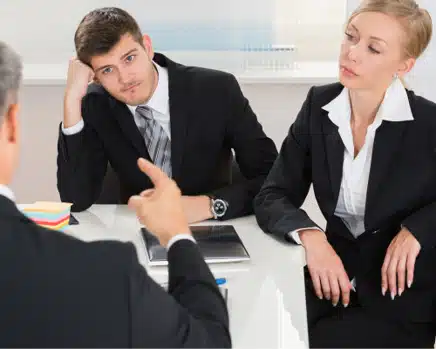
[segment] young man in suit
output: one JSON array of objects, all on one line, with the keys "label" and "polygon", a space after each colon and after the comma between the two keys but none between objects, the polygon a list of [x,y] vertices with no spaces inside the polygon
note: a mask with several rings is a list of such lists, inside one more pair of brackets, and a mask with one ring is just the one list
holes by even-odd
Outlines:
[{"label": "young man in suit", "polygon": [[21,73],[20,59],[10,48],[0,42],[0,258],[0,328],[0,347],[227,347],[231,346],[226,306],[213,277],[202,257],[190,232],[183,210],[180,192],[175,183],[156,167],[143,159],[138,161],[139,168],[153,183],[155,188],[130,199],[129,204],[135,211],[141,223],[156,235],[162,245],[167,247],[169,264],[169,294],[153,281],[138,261],[133,244],[107,241],[87,243],[58,232],[50,231],[38,226],[24,216],[15,206],[13,192],[6,186],[11,182],[17,162],[20,139],[17,97]]},{"label": "young man in suit", "polygon": [[[70,62],[64,108],[64,119],[60,129],[58,148],[58,188],[62,200],[74,203],[73,210],[78,211],[86,209],[98,200],[108,163],[115,171],[122,185],[122,204],[129,196],[151,187],[149,179],[136,168],[136,158],[141,157],[149,159],[176,181],[183,194],[183,204],[189,223],[212,218],[227,219],[252,213],[252,201],[266,177],[277,155],[276,146],[266,135],[232,75],[223,72],[178,64],[160,54],[154,54],[150,37],[142,34],[136,21],[126,12],[117,8],[101,8],[88,13],[81,22],[75,34],[75,44],[78,57]],[[243,178],[233,183],[231,178],[233,150]]]}]

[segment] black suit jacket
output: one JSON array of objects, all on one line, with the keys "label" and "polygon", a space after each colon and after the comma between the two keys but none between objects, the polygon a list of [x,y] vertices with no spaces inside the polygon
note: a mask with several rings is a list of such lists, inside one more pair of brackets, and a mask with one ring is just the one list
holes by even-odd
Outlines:
[{"label": "black suit jacket", "polygon": [[[376,131],[368,186],[365,219],[365,233],[355,239],[343,222],[334,215],[342,178],[344,147],[336,126],[322,107],[338,96],[344,87],[338,83],[312,88],[282,146],[279,156],[255,201],[255,211],[258,223],[264,231],[289,241],[288,233],[299,228],[317,226],[301,208],[312,183],[318,204],[327,222],[326,236],[340,257],[350,278],[356,277],[362,303],[395,316],[405,314],[415,319],[433,319],[435,310],[433,304],[436,281],[434,272],[436,237],[436,104],[407,91],[414,121],[394,122],[384,121]],[[399,232],[401,225],[406,226],[420,242],[422,249],[416,265],[414,286],[392,302],[389,296],[381,297],[381,269],[387,247],[395,235]]]},{"label": "black suit jacket", "polygon": [[[162,55],[155,54],[155,62],[168,69],[171,134],[172,168],[174,178],[184,195],[194,195],[209,194],[225,200],[230,204],[225,219],[252,213],[252,202],[264,181],[277,155],[277,150],[272,140],[267,137],[247,101],[244,97],[236,80],[232,75],[223,72],[200,68],[184,66],[173,62]],[[82,114],[85,124],[84,130],[77,135],[65,136],[60,130],[58,145],[58,188],[62,201],[74,203],[73,211],[85,210],[97,200],[108,163],[113,167],[124,187],[122,204],[127,202],[128,197],[152,186],[151,182],[137,167],[138,156],[150,159],[142,137],[127,106],[113,98],[101,86],[93,84],[82,102]],[[235,153],[237,163],[244,178],[239,182],[231,183],[232,148]]]},{"label": "black suit jacket", "polygon": [[168,252],[169,264],[169,295],[153,281],[138,262],[133,244],[107,241],[86,243],[57,232],[44,229],[36,225],[21,214],[10,200],[0,196],[0,346],[5,347],[227,347],[231,345],[228,324],[228,316],[225,303],[208,268],[194,243],[184,240],[175,243]]}]

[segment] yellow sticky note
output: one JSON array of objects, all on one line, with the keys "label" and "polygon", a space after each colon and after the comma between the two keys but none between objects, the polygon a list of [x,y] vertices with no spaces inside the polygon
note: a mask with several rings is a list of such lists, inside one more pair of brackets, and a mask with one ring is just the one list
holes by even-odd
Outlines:
[{"label": "yellow sticky note", "polygon": [[55,212],[59,212],[70,209],[73,203],[56,202],[42,201],[38,201],[30,205],[25,205],[27,206],[23,207],[23,211],[31,211],[46,212],[51,213]]}]

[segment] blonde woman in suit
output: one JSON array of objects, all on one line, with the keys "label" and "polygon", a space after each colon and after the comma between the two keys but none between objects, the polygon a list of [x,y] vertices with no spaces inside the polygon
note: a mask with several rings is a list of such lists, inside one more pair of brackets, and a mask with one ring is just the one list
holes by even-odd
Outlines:
[{"label": "blonde woman in suit", "polygon": [[[431,16],[413,0],[363,0],[346,25],[339,61],[340,83],[311,88],[299,114],[282,146],[281,151],[263,187],[255,200],[256,217],[262,229],[292,243],[301,244],[305,247],[307,265],[305,272],[310,347],[433,347],[435,339],[436,237],[436,104],[415,94],[404,86],[402,79],[413,67],[417,59],[427,47],[432,35]],[[325,231],[317,226],[301,208],[312,183],[320,209],[328,222]]]}]

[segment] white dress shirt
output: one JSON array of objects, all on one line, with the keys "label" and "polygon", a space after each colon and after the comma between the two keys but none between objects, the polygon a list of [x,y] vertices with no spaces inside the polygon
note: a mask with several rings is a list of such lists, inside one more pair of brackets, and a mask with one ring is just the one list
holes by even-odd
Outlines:
[{"label": "white dress shirt", "polygon": [[[365,224],[364,217],[369,175],[372,158],[373,148],[376,131],[383,121],[397,122],[414,120],[406,91],[399,78],[394,80],[387,90],[375,118],[373,123],[368,126],[364,144],[355,158],[354,155],[354,146],[351,125],[351,109],[348,89],[344,88],[340,95],[322,108],[330,113],[328,113],[330,120],[337,125],[339,134],[345,147],[342,178],[338,200],[334,214],[342,219],[352,234],[356,238],[365,231]],[[313,227],[308,227],[294,231],[290,233],[292,237],[297,243],[302,244],[297,231]]]},{"label": "white dress shirt", "polygon": [[7,186],[2,184],[0,184],[0,195],[5,197],[14,202],[15,202],[15,196],[11,189]]},{"label": "white dress shirt", "polygon": [[197,242],[191,234],[177,234],[169,240],[169,241],[166,248],[168,251],[177,241],[184,240],[189,240],[195,243]]},{"label": "white dress shirt", "polygon": [[[153,94],[147,103],[142,105],[146,106],[151,109],[153,117],[161,126],[171,141],[170,123],[169,100],[169,86],[168,73],[167,69],[159,66],[158,64],[154,63],[155,66],[158,72],[158,83],[156,88]],[[141,116],[137,115],[135,111],[139,105],[135,106],[127,105],[127,106],[132,113],[134,117],[135,123],[139,129],[141,125]]]},{"label": "white dress shirt", "polygon": [[[168,70],[153,62],[158,72],[158,83],[154,92],[149,101],[142,105],[149,107],[152,111],[153,117],[162,127],[165,131],[171,140],[170,125],[169,90]],[[78,123],[68,128],[64,128],[62,123],[62,132],[66,135],[73,135],[78,133],[84,128],[84,122],[82,118]],[[133,117],[138,128],[140,128],[141,124],[140,116],[136,115],[135,111],[138,106],[134,106],[125,104],[132,113]]]}]

